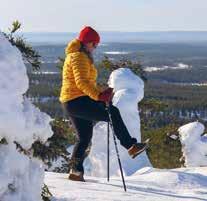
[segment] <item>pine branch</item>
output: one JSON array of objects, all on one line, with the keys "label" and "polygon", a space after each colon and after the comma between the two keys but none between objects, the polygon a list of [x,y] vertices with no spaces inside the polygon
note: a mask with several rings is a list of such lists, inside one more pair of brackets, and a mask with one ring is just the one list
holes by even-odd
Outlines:
[{"label": "pine branch", "polygon": [[0,144],[8,144],[5,138],[1,138],[3,139],[0,139]]},{"label": "pine branch", "polygon": [[123,58],[121,60],[114,62],[110,60],[107,56],[105,56],[100,65],[101,68],[109,69],[111,71],[115,70],[119,68],[127,68],[131,69],[134,73],[138,75],[145,81],[147,81],[146,75],[144,70],[143,69],[140,61],[135,61],[133,62],[127,59]]},{"label": "pine branch", "polygon": [[41,57],[37,51],[32,48],[33,47],[29,45],[22,36],[17,36],[13,35],[21,28],[21,23],[17,20],[12,23],[12,28],[9,28],[9,33],[3,33],[8,40],[9,40],[12,45],[17,47],[20,51],[22,53],[23,59],[29,63],[32,66],[33,70],[40,70],[40,66],[41,64],[40,59]]},{"label": "pine branch", "polygon": [[58,62],[57,67],[62,73],[64,62],[65,62],[65,58],[61,57],[58,57]]},{"label": "pine branch", "polygon": [[50,201],[52,196],[52,194],[49,190],[46,184],[45,183],[42,189],[42,194],[41,194],[43,201]]}]

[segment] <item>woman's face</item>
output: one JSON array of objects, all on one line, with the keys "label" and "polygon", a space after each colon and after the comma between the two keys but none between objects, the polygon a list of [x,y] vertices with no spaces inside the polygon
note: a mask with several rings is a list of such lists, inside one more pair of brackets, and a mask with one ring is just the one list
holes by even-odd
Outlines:
[{"label": "woman's face", "polygon": [[93,53],[93,52],[96,48],[98,44],[97,44],[93,42],[90,42],[86,44],[85,43],[85,47],[88,52]]}]

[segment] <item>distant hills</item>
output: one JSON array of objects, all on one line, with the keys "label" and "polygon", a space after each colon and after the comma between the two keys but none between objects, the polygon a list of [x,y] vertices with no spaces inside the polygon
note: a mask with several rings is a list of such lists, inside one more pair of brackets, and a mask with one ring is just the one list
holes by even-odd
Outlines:
[{"label": "distant hills", "polygon": [[[199,42],[206,42],[207,44],[207,31],[167,31],[165,32],[158,31],[154,32],[100,32],[101,37],[101,41],[104,43],[110,42],[129,43],[163,43],[168,42],[166,43],[173,42],[171,43],[184,42],[190,43]],[[27,40],[33,44],[65,44],[72,39],[76,37],[77,37],[78,33],[55,32],[54,32],[27,32],[23,33],[22,33]]]}]

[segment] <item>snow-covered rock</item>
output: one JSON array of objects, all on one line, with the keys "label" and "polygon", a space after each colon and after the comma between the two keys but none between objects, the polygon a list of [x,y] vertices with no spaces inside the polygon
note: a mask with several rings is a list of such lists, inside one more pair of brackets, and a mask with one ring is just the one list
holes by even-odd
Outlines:
[{"label": "snow-covered rock", "polygon": [[22,59],[21,53],[13,46],[9,43],[2,33],[0,33],[0,109],[0,140],[4,138],[8,144],[4,145],[0,144],[0,201],[41,201],[41,189],[43,185],[44,173],[43,164],[38,160],[19,153],[16,149],[15,141],[25,149],[29,149],[33,143],[37,140],[44,142],[53,134],[49,123],[51,120],[49,116],[42,112],[37,108],[27,99],[22,95],[27,91],[29,84],[25,66]]},{"label": "snow-covered rock", "polygon": [[179,128],[178,131],[180,136],[180,140],[182,145],[182,148],[183,156],[185,160],[185,166],[187,167],[206,166],[207,166],[207,139],[206,135],[203,135],[204,133],[205,128],[203,124],[199,122],[191,122]]},{"label": "snow-covered rock", "polygon": [[[121,68],[112,72],[109,79],[109,86],[113,88],[115,93],[113,100],[113,105],[119,108],[121,115],[126,126],[131,136],[136,138],[139,142],[141,140],[140,121],[139,112],[137,106],[138,102],[142,100],[144,96],[144,82],[128,68]],[[93,133],[92,148],[88,160],[85,161],[86,173],[87,175],[105,177],[107,173],[107,123],[103,122],[99,122],[94,128]],[[125,175],[131,175],[139,169],[146,166],[152,166],[145,152],[140,155],[134,159],[131,159],[126,149],[119,144],[119,150],[123,168]],[[115,150],[113,138],[111,128],[110,131],[110,175],[120,175],[117,157]],[[118,144],[120,142],[117,140]]]}]

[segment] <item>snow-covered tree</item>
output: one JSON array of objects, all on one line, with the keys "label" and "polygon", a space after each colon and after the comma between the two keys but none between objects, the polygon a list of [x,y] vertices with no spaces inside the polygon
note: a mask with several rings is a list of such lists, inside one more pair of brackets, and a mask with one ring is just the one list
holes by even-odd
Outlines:
[{"label": "snow-covered tree", "polygon": [[39,158],[32,157],[34,149],[31,148],[34,142],[38,141],[44,144],[50,136],[51,137],[53,133],[50,125],[51,119],[47,114],[43,113],[36,107],[23,95],[27,91],[29,84],[25,66],[20,51],[9,43],[2,32],[0,34],[0,113],[0,161],[1,159],[0,168],[0,200],[9,201],[38,201],[42,200],[41,191],[42,193],[45,166]]}]

